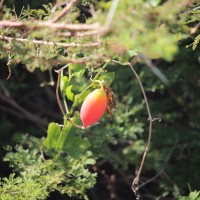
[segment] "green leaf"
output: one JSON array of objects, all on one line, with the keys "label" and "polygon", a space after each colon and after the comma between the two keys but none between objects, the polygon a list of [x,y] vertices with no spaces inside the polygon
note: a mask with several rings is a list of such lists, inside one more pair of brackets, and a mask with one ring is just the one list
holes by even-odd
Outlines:
[{"label": "green leaf", "polygon": [[84,57],[84,53],[83,52],[79,52],[75,55],[79,58],[83,58]]},{"label": "green leaf", "polygon": [[138,54],[136,50],[130,50],[127,52],[130,57],[137,56]]},{"label": "green leaf", "polygon": [[64,94],[69,83],[68,84],[69,80],[68,77],[63,75],[62,74],[61,72],[60,86],[60,90],[62,94]]},{"label": "green leaf", "polygon": [[115,76],[115,72],[103,72],[105,73],[101,73],[98,79],[99,80],[104,80],[108,86],[110,86],[112,82],[113,81]]},{"label": "green leaf", "polygon": [[200,191],[193,191],[192,193],[191,191],[189,196],[192,200],[196,200],[200,199]]},{"label": "green leaf", "polygon": [[78,64],[71,64],[69,67],[72,72],[74,76],[79,77],[80,77],[84,74],[85,70],[85,69],[82,65]]},{"label": "green leaf", "polygon": [[74,101],[75,96],[73,92],[72,93],[72,89],[73,85],[71,85],[67,87],[66,90],[66,95],[69,100]]},{"label": "green leaf", "polygon": [[56,149],[60,150],[64,150],[65,143],[68,139],[69,134],[70,135],[72,127],[73,127],[72,122],[71,124],[68,120],[66,123],[65,121],[65,124],[61,132],[60,133],[58,140],[57,139]]},{"label": "green leaf", "polygon": [[47,137],[44,141],[43,143],[46,148],[50,149],[63,150],[63,147],[67,138],[72,127],[72,123],[71,123],[67,121],[62,129],[55,123],[50,123],[48,127]]},{"label": "green leaf", "polygon": [[69,155],[75,158],[79,158],[80,154],[85,151],[89,148],[91,144],[90,143],[87,139],[78,138],[78,137],[71,136],[71,138],[70,136],[65,144],[65,149]]},{"label": "green leaf", "polygon": [[57,124],[52,122],[52,123],[49,124],[47,133],[47,137],[44,141],[43,143],[45,147],[49,149],[57,147],[56,146],[56,144],[61,131],[61,129]]}]

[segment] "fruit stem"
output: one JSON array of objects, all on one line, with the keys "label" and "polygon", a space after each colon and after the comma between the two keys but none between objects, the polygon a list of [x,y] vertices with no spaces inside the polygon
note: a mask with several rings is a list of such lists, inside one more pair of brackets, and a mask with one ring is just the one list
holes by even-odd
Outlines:
[{"label": "fruit stem", "polygon": [[97,83],[98,83],[100,87],[101,90],[104,90],[105,81],[104,80],[100,81],[101,80],[96,80],[92,82]]}]

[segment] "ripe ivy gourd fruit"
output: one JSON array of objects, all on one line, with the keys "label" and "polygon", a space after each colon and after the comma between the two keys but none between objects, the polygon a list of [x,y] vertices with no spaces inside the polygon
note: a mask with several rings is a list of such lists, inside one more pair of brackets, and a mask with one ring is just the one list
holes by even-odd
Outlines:
[{"label": "ripe ivy gourd fruit", "polygon": [[80,114],[80,115],[83,125],[85,128],[97,122],[103,115],[107,107],[107,98],[106,93],[102,87],[98,89],[96,89],[89,94],[88,95],[85,99],[81,107]]}]

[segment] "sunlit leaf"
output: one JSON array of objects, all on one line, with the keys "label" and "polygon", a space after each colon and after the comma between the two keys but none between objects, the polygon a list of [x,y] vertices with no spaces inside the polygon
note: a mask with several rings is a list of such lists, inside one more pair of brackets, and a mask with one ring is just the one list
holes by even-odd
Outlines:
[{"label": "sunlit leaf", "polygon": [[61,131],[61,129],[57,124],[52,122],[52,123],[49,124],[47,133],[47,137],[44,141],[43,143],[45,147],[50,149],[51,148],[55,148],[56,146],[57,141]]},{"label": "sunlit leaf", "polygon": [[60,90],[62,94],[64,93],[68,85],[68,81],[69,81],[67,76],[62,75],[62,74],[61,72],[60,86]]},{"label": "sunlit leaf", "polygon": [[72,89],[73,85],[71,85],[67,87],[66,90],[66,95],[69,100],[74,101],[74,96],[75,98],[74,92],[73,94]]},{"label": "sunlit leaf", "polygon": [[62,150],[66,139],[72,127],[72,124],[70,122],[66,122],[64,127],[62,129],[55,123],[50,123],[48,127],[47,136],[43,143],[46,148],[51,149]]}]

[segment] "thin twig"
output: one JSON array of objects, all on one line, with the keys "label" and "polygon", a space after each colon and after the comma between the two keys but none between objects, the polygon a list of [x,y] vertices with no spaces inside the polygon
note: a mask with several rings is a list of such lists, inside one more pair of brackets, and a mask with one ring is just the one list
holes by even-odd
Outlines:
[{"label": "thin twig", "polygon": [[60,15],[58,15],[54,18],[51,20],[50,21],[54,23],[58,21],[65,15],[70,11],[73,6],[77,1],[78,0],[71,0],[66,6],[59,14]]},{"label": "thin twig", "polygon": [[61,71],[58,71],[58,77],[56,89],[56,96],[59,107],[63,115],[64,116],[65,116],[65,112],[63,108],[61,103],[59,94],[60,80],[60,75]]},{"label": "thin twig", "polygon": [[57,23],[45,22],[39,21],[36,23],[37,22],[26,23],[19,21],[12,21],[6,20],[4,21],[0,21],[0,27],[7,27],[21,29],[33,29],[42,28],[42,29],[46,27],[52,29],[57,29],[55,30],[62,29],[60,30],[78,31],[84,31],[93,30],[97,30],[101,28],[99,24],[98,23],[90,24],[75,24]]},{"label": "thin twig", "polygon": [[143,187],[149,183],[153,181],[163,173],[164,169],[163,167],[157,174],[143,183],[138,186],[138,190]]},{"label": "thin twig", "polygon": [[42,145],[40,148],[40,152],[42,160],[45,161],[46,160],[44,156],[43,147]]},{"label": "thin twig", "polygon": [[0,35],[0,40],[7,41],[11,41],[26,42],[30,42],[34,44],[43,45],[57,46],[64,47],[85,47],[83,48],[91,47],[95,47],[100,45],[102,43],[98,42],[94,42],[94,43],[83,44],[69,43],[69,44],[58,42],[52,42],[40,40],[31,40],[20,38],[9,37]]},{"label": "thin twig", "polygon": [[148,151],[150,147],[151,140],[152,134],[152,124],[154,120],[153,120],[149,106],[145,91],[141,81],[138,75],[134,69],[131,63],[127,62],[129,63],[122,64],[118,61],[113,60],[113,62],[123,65],[128,65],[138,81],[139,84],[144,97],[145,102],[148,114],[149,126],[149,130],[147,142],[145,150],[143,154],[142,161],[141,161],[139,169],[135,178],[133,181],[132,185],[132,189],[136,196],[136,199],[138,200],[140,199],[139,188],[139,183],[140,177],[143,167],[146,156]]},{"label": "thin twig", "polygon": [[75,123],[72,118],[69,118],[69,122],[71,123],[76,127],[80,129],[86,129],[84,127]]},{"label": "thin twig", "polygon": [[134,69],[131,63],[127,63],[131,70],[134,74],[138,81],[142,92],[144,97],[145,102],[148,114],[149,124],[149,131],[148,138],[146,146],[139,169],[135,178],[133,181],[132,185],[132,189],[134,192],[138,200],[140,199],[140,195],[138,191],[139,190],[138,186],[140,177],[143,167],[146,156],[148,151],[149,151],[150,145],[152,134],[152,117],[148,102],[144,88],[140,79],[138,75]]},{"label": "thin twig", "polygon": [[7,65],[9,73],[7,77],[7,81],[9,79],[12,73],[11,69],[11,65],[10,67],[12,61],[10,57],[10,56],[9,54],[8,59]]},{"label": "thin twig", "polygon": [[197,6],[197,7],[190,9],[184,12],[180,13],[181,15],[184,14],[190,13],[200,9],[200,6]]},{"label": "thin twig", "polygon": [[163,173],[163,174],[169,181],[170,182],[172,183],[174,187],[173,187],[177,193],[180,193],[180,191],[177,185],[169,176],[164,170]]},{"label": "thin twig", "polygon": [[171,155],[172,155],[175,148],[178,142],[177,138],[169,153],[162,167],[158,173],[156,175],[149,179],[145,182],[138,186],[138,189],[142,188],[144,186],[149,183],[153,181],[162,174],[165,174],[165,171],[164,170],[168,162],[171,157]]},{"label": "thin twig", "polygon": [[191,27],[190,34],[192,35],[197,34],[195,33],[199,30],[200,24],[200,22],[198,22],[192,29]]},{"label": "thin twig", "polygon": [[56,73],[60,72],[71,65],[71,63],[68,64],[61,68],[57,70],[55,70]]},{"label": "thin twig", "polygon": [[152,122],[155,121],[161,122],[161,118],[154,118],[153,117]]}]

